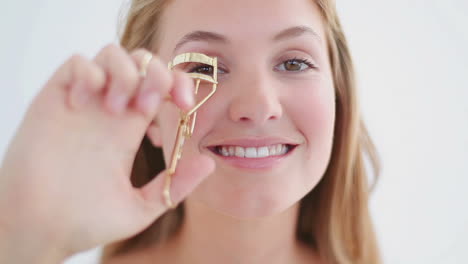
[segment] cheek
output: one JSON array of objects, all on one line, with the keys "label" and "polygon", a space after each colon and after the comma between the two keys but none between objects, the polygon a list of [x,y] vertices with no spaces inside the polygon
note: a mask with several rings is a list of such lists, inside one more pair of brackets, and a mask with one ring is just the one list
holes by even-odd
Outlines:
[{"label": "cheek", "polygon": [[300,93],[296,93],[290,96],[288,105],[290,114],[299,131],[305,138],[308,149],[307,155],[310,155],[307,160],[313,159],[316,163],[319,159],[322,163],[327,161],[331,151],[335,119],[335,94],[333,85],[323,82],[314,82],[316,83],[303,88]]}]

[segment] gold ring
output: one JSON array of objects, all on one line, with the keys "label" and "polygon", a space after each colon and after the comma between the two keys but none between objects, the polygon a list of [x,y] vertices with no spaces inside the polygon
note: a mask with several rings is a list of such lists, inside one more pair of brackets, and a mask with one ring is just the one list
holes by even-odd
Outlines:
[{"label": "gold ring", "polygon": [[140,74],[142,77],[146,77],[147,73],[147,69],[150,62],[153,58],[153,54],[149,52],[146,52],[144,56],[142,61],[140,70]]},{"label": "gold ring", "polygon": [[168,174],[166,176],[165,186],[163,192],[163,194],[166,205],[169,209],[173,209],[177,207],[177,205],[173,203],[171,198],[170,191],[171,180],[171,176],[172,175]]}]

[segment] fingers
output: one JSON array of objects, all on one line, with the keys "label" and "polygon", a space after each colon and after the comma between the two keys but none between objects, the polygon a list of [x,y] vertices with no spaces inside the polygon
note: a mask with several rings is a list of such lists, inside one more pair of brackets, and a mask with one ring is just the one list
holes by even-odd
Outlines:
[{"label": "fingers", "polygon": [[[138,89],[133,105],[139,111],[151,118],[154,117],[158,107],[162,99],[169,94],[174,82],[172,74],[170,72],[159,58],[154,55],[148,63],[146,67],[146,75],[142,80],[141,84]],[[140,48],[131,54],[132,58],[139,67],[138,71],[140,72],[144,61],[149,52]]]},{"label": "fingers", "polygon": [[149,51],[142,49],[136,50],[130,54],[120,46],[112,44],[102,49],[93,60],[89,60],[79,55],[72,56],[54,75],[49,82],[64,88],[68,92],[67,99],[69,107],[77,110],[94,96],[98,96],[107,112],[114,114],[120,114],[128,108],[140,112],[149,118],[148,120],[153,120],[157,112],[158,107],[164,98],[168,98],[178,107],[187,111],[194,105],[194,83],[192,79],[182,72],[168,70],[166,64],[155,54],[146,66],[147,75],[143,78],[140,74],[144,59]]},{"label": "fingers", "polygon": [[[153,56],[146,68],[147,73],[139,89],[138,94],[136,97],[135,104],[138,110],[151,116],[155,111],[155,101],[159,102],[165,98],[168,98],[180,108],[186,111],[193,107],[194,103],[194,83],[192,79],[182,72],[168,70],[167,67],[159,57],[153,55]],[[136,62],[143,62],[148,51],[141,49],[134,52],[132,56]]]},{"label": "fingers", "polygon": [[[214,171],[215,164],[212,158],[204,155],[200,155],[192,159],[182,159],[179,164],[177,171],[172,177],[170,193],[173,204],[179,204],[187,195],[193,191],[198,184]],[[167,170],[157,175],[155,179],[150,182],[140,189],[140,194],[142,198],[142,207],[146,215],[153,220],[167,210],[163,195],[164,186]]]},{"label": "fingers", "polygon": [[194,81],[188,76],[182,72],[178,71],[173,71],[174,83],[172,91],[171,89],[171,94],[174,103],[182,109],[186,111],[190,110],[194,105]]},{"label": "fingers", "polygon": [[130,99],[134,94],[140,83],[140,77],[134,61],[127,53],[124,49],[116,45],[108,45],[96,56],[95,61],[105,72],[107,77],[107,84],[104,101],[104,105],[110,113],[119,114],[121,113],[126,109]]},{"label": "fingers", "polygon": [[[121,47],[114,45],[109,45],[100,52],[95,60],[106,72],[108,85],[105,97],[105,103],[109,111],[115,113],[121,113],[128,105],[138,111],[153,119],[161,100],[169,95],[174,103],[180,108],[187,110],[194,104],[193,85],[191,78],[180,72],[171,72],[158,56],[153,55],[149,61],[145,61],[146,57],[150,52],[144,49],[139,49],[129,54]],[[140,71],[146,70],[146,75],[142,78]]]},{"label": "fingers", "polygon": [[93,94],[97,94],[106,81],[105,72],[97,65],[83,56],[79,55],[73,55],[58,69],[48,82],[47,87],[58,87],[63,88],[67,91],[66,96],[66,103],[71,108],[77,109],[89,101]]}]

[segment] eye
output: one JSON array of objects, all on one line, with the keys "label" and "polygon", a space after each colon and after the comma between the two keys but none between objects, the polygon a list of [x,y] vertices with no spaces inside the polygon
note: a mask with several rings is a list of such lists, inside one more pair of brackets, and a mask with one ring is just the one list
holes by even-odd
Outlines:
[{"label": "eye", "polygon": [[[190,67],[188,71],[190,73],[197,73],[204,74],[208,75],[213,76],[213,73],[214,69],[212,66],[204,64],[198,63],[200,64],[195,64],[195,65]],[[218,67],[218,74],[221,74],[226,72],[224,71]]]},{"label": "eye", "polygon": [[317,68],[313,63],[306,59],[303,59],[295,58],[293,59],[287,60],[281,63],[278,67],[279,70],[283,71],[302,72],[312,68],[312,69]]},{"label": "eye", "polygon": [[190,68],[191,69],[187,72],[194,73],[199,73],[203,74],[212,75],[213,73],[213,68],[214,67],[203,64],[199,64],[195,66]]}]

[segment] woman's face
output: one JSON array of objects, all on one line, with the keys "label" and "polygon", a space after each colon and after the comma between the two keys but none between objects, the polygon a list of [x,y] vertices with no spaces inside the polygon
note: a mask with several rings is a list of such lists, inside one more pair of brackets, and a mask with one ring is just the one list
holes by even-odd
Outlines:
[{"label": "woman's face", "polygon": [[[198,52],[217,57],[219,67],[217,92],[199,109],[194,134],[185,144],[182,160],[201,153],[211,156],[217,165],[214,173],[198,186],[188,199],[194,200],[222,213],[239,218],[261,217],[279,213],[297,202],[317,185],[327,166],[331,152],[335,117],[335,97],[322,21],[318,7],[312,1],[304,0],[174,0],[164,12],[161,27],[161,37],[157,52],[165,62],[169,62],[177,53]],[[163,124],[157,132],[161,138],[166,162],[169,161],[175,138],[179,113],[173,104],[163,104],[158,124]],[[210,150],[213,146],[238,146],[238,154],[257,152],[264,154],[267,146],[270,154],[272,145],[287,144],[296,146],[286,154],[263,158],[224,157]],[[211,32],[194,35],[178,45],[183,38],[196,31]],[[202,86],[200,93],[205,96],[209,86]],[[194,66],[190,65],[184,69],[190,72]]]}]

